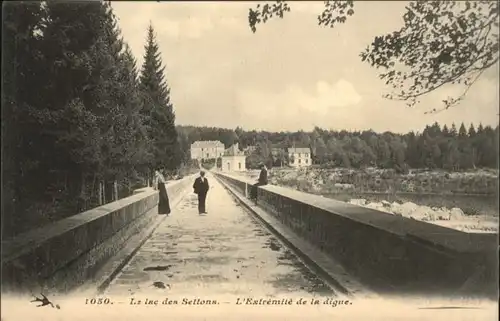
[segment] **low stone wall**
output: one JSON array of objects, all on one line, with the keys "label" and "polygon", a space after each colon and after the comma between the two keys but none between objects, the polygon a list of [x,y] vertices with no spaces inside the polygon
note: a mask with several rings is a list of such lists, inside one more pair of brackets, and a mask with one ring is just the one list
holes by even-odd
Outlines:
[{"label": "low stone wall", "polygon": [[[151,188],[143,188],[138,190],[131,196],[67,218],[17,236],[8,240],[2,240],[2,292],[19,292],[27,290],[34,291],[47,288],[51,291],[66,292],[82,284],[98,271],[101,266],[111,257],[126,245],[127,240],[133,235],[145,228],[157,218],[157,206],[159,199],[158,191]],[[186,193],[191,186],[194,177],[189,176],[179,180],[166,183],[171,207],[175,206]]]},{"label": "low stone wall", "polygon": [[[310,194],[272,185],[258,187],[258,205],[274,216],[298,235],[323,251],[342,264],[347,271],[373,290],[382,293],[394,293],[449,295],[475,294],[480,295],[497,295],[498,263],[497,234],[467,233],[381,212]],[[255,182],[243,178],[221,173],[213,173],[220,179],[241,193],[248,196],[250,185]]]}]

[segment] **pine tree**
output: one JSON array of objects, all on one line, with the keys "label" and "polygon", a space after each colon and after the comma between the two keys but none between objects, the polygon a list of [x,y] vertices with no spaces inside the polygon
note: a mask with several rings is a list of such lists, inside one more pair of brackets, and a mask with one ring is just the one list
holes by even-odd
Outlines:
[{"label": "pine tree", "polygon": [[446,138],[449,137],[449,130],[446,124],[443,127],[442,131],[442,135]]},{"label": "pine tree", "polygon": [[478,125],[477,132],[476,131],[477,135],[479,135],[483,133],[484,129],[482,123],[481,123]]},{"label": "pine tree", "polygon": [[431,137],[439,137],[441,134],[441,130],[440,125],[436,122],[428,129],[430,129],[430,133]]},{"label": "pine tree", "polygon": [[472,139],[474,139],[476,135],[476,132],[473,124],[471,122],[468,132],[468,137]]},{"label": "pine tree", "polygon": [[485,126],[480,137],[480,141],[479,142],[482,153],[481,152],[480,166],[484,167],[493,168],[497,167],[498,157],[498,145],[495,145],[495,133],[494,129],[490,126]]},{"label": "pine tree", "polygon": [[458,134],[460,140],[461,139],[466,139],[468,136],[468,134],[464,123],[461,123],[461,126],[460,126]]},{"label": "pine tree", "polygon": [[424,130],[424,132],[421,136],[421,142],[422,150],[421,148],[422,154],[421,153],[422,161],[422,162],[425,168],[436,168],[435,159],[438,155],[435,142],[433,138],[429,135],[428,130]]},{"label": "pine tree", "polygon": [[138,74],[136,65],[136,61],[128,45],[125,45],[125,50],[121,56],[120,65],[121,74],[120,78],[124,88],[126,101],[124,103],[125,110],[127,117],[127,121],[126,125],[130,130],[130,138],[129,136],[130,149],[128,155],[130,162],[130,167],[133,167],[135,171],[145,177],[148,172],[148,161],[152,156],[149,154],[151,150],[147,130],[144,124],[145,120],[141,112],[143,109],[143,102],[139,88]]},{"label": "pine tree", "polygon": [[410,166],[414,168],[419,167],[421,166],[420,161],[421,157],[419,147],[418,137],[416,136],[414,132],[410,132],[407,136],[407,146],[405,156],[405,158]]},{"label": "pine tree", "polygon": [[457,136],[457,131],[455,123],[452,123],[452,125],[450,131],[450,136],[453,138]]},{"label": "pine tree", "polygon": [[471,157],[470,155],[471,161],[471,165],[474,169],[475,168],[477,163],[478,158],[477,151],[477,141],[476,132],[473,124],[471,122],[468,132],[469,143],[471,151]]},{"label": "pine tree", "polygon": [[136,66],[129,66],[134,62],[130,60],[130,50],[125,57],[124,48],[124,43],[114,15],[110,5],[104,4],[105,12],[103,16],[103,25],[101,37],[107,56],[110,61],[109,66],[101,70],[107,77],[106,90],[102,93],[101,100],[107,101],[110,107],[110,112],[103,116],[103,136],[107,138],[103,147],[106,152],[105,176],[112,182],[122,182],[130,176],[134,170],[133,160],[132,156],[135,152],[135,138],[138,124],[134,118],[140,119],[139,112],[142,107],[138,92],[138,85],[135,75],[131,74]]},{"label": "pine tree", "polygon": [[176,168],[180,165],[181,158],[179,144],[175,124],[175,117],[172,104],[170,98],[170,90],[165,80],[165,69],[162,65],[159,48],[155,36],[152,24],[148,27],[147,42],[145,48],[144,62],[142,68],[140,78],[140,86],[144,102],[144,107],[142,112],[145,117],[150,139],[152,140],[152,152],[153,158],[150,163],[151,167],[172,170]]},{"label": "pine tree", "polygon": [[458,143],[460,155],[460,165],[461,169],[468,169],[474,167],[474,162],[471,143],[467,130],[464,123],[462,123],[459,129],[458,138]]},{"label": "pine tree", "polygon": [[460,169],[460,153],[458,147],[457,141],[455,140],[449,140],[448,143],[447,150],[445,158],[445,162],[443,165],[444,168],[450,170],[456,170]]}]

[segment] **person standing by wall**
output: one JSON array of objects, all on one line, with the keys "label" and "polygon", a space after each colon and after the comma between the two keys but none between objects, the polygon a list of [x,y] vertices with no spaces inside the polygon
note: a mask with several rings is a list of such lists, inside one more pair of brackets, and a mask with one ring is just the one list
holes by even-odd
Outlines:
[{"label": "person standing by wall", "polygon": [[204,170],[200,171],[200,175],[195,181],[193,185],[194,193],[198,195],[198,210],[199,214],[207,214],[205,202],[206,202],[206,197],[209,189],[209,185],[208,181],[205,176]]},{"label": "person standing by wall", "polygon": [[160,172],[161,171],[157,170],[155,172],[155,182],[154,186],[159,190],[159,195],[158,214],[163,215],[167,215],[171,213],[170,204],[169,205],[169,200],[166,188],[166,181],[164,177]]},{"label": "person standing by wall", "polygon": [[257,203],[257,198],[258,192],[257,190],[258,186],[263,186],[268,184],[268,175],[267,169],[265,165],[261,163],[259,166],[261,170],[260,173],[259,178],[257,183],[252,186],[251,193],[251,197],[254,201],[256,205]]}]

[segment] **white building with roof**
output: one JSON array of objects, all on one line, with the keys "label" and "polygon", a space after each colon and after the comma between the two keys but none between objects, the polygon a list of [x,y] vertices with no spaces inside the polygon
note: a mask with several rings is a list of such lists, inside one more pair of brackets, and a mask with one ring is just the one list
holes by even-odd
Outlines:
[{"label": "white building with roof", "polygon": [[288,151],[289,165],[293,167],[303,167],[310,166],[312,163],[310,148],[298,148],[292,147],[294,148],[288,148]]},{"label": "white building with roof", "polygon": [[191,146],[191,159],[196,160],[216,159],[223,156],[225,149],[225,147],[223,143],[219,141],[194,141]]},{"label": "white building with roof", "polygon": [[244,152],[239,150],[239,145],[240,144],[236,143],[224,151],[222,158],[222,166],[221,170],[224,172],[246,171],[246,156]]}]

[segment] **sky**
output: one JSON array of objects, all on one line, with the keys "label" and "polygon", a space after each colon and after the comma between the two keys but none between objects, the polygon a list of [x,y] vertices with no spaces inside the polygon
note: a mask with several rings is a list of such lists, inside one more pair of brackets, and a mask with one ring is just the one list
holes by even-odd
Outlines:
[{"label": "sky", "polygon": [[123,37],[131,48],[140,67],[143,61],[144,48],[149,22],[154,27],[176,115],[176,124],[183,125],[210,126],[229,128],[241,127],[247,130],[292,131],[303,130],[308,131],[315,127],[337,130],[367,130],[400,132],[421,131],[427,125],[436,122],[448,125],[461,122],[496,126],[498,122],[499,104],[499,85],[498,64],[486,72],[470,90],[466,98],[460,105],[436,114],[424,114],[427,110],[443,106],[439,103],[451,93],[461,89],[456,87],[444,89],[426,96],[418,106],[409,109],[404,103],[381,98],[389,89],[377,76],[377,71],[358,57],[377,35],[383,35],[399,29],[403,26],[402,16],[405,11],[405,2],[355,1],[355,14],[348,18],[347,22],[332,29],[318,26],[316,17],[323,9],[322,1],[290,2],[291,11],[282,19],[272,20],[257,26],[257,33],[252,33],[248,25],[248,9],[257,5],[251,2],[119,2],[112,3]]}]

